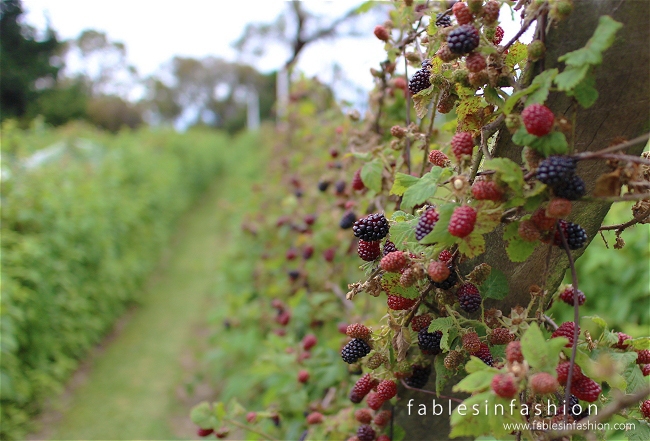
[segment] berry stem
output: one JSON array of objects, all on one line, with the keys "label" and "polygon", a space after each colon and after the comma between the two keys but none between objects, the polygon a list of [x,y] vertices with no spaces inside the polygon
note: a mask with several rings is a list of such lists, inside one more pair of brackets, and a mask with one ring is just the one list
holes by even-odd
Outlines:
[{"label": "berry stem", "polygon": [[425,170],[428,163],[429,146],[433,131],[433,127],[437,111],[437,103],[440,96],[440,92],[438,92],[432,101],[431,107],[432,105],[431,118],[429,124],[425,141],[424,149],[424,153],[420,176],[422,176]]},{"label": "berry stem", "polygon": [[[404,159],[407,169],[407,173],[410,174],[411,173],[410,148],[411,146],[410,141],[410,137],[406,136],[406,143],[404,153]],[[410,124],[411,102],[410,90],[409,93],[406,93],[406,124],[407,128]],[[405,48],[402,49],[402,54],[404,57],[405,73],[405,77],[408,78],[408,61],[405,52]]]},{"label": "berry stem", "polygon": [[543,315],[544,321],[553,327],[553,330],[557,330],[559,326],[548,316],[547,315]]},{"label": "berry stem", "polygon": [[[569,402],[571,385],[577,350],[579,331],[579,302],[574,300],[574,331],[570,363],[566,385],[565,396],[565,404]],[[556,229],[559,234],[563,247],[567,255],[571,271],[573,289],[577,294],[578,288],[578,279],[574,260],[567,242],[566,238],[562,229],[556,221]],[[567,423],[569,413],[565,411],[564,420]]]},{"label": "berry stem", "polygon": [[601,155],[615,152],[626,149],[635,145],[647,142],[650,138],[650,132],[640,136],[629,141],[606,148],[598,151],[592,152],[586,152],[575,155],[579,160],[590,159],[596,157],[601,157]]},{"label": "berry stem", "polygon": [[598,231],[616,230],[616,234],[619,235],[626,229],[636,224],[641,222],[646,219],[650,216],[650,208],[649,208],[643,212],[638,216],[633,217],[633,219],[627,222],[621,224],[606,226],[601,226]]},{"label": "berry stem", "polygon": [[410,311],[408,316],[407,317],[405,323],[401,326],[405,327],[409,326],[419,307],[428,293],[433,289],[433,285],[430,284],[421,294],[417,301],[413,306]]},{"label": "berry stem", "polygon": [[499,48],[499,52],[502,53],[504,52],[518,40],[529,28],[533,21],[536,21],[537,17],[541,15],[547,13],[547,4],[542,5],[535,14],[534,16],[528,17],[524,20],[524,23],[521,28],[517,33],[506,45],[501,48]]}]

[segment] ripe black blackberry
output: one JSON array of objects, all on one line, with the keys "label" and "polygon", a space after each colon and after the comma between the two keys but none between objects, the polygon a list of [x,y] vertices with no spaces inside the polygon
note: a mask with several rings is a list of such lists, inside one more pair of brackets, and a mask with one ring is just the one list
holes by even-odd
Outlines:
[{"label": "ripe black blackberry", "polygon": [[571,201],[580,199],[586,192],[585,184],[583,180],[578,175],[574,175],[567,180],[560,181],[560,182],[553,186],[552,186],[554,195],[560,198],[566,199]]},{"label": "ripe black blackberry", "polygon": [[404,379],[408,386],[420,389],[424,387],[427,383],[431,373],[431,366],[421,366],[415,365],[413,367],[413,371],[412,375]]},{"label": "ripe black blackberry", "polygon": [[[558,220],[558,226],[562,231],[567,242],[569,249],[574,250],[582,248],[587,241],[588,237],[586,232],[580,225],[570,222],[562,220]],[[559,229],[555,232],[554,243],[557,246],[562,247],[562,242]]]},{"label": "ripe black blackberry", "polygon": [[318,184],[318,190],[322,192],[325,192],[328,188],[330,184],[330,182],[328,181],[319,181]]},{"label": "ripe black blackberry", "polygon": [[575,173],[577,162],[574,158],[560,155],[554,155],[547,158],[539,164],[536,174],[537,179],[541,182],[550,186],[555,186],[561,183],[561,182],[570,180]]},{"label": "ripe black blackberry", "polygon": [[458,277],[455,272],[452,265],[448,265],[449,271],[450,269],[450,274],[448,278],[444,281],[439,283],[437,282],[432,282],[433,286],[444,290],[448,290],[454,286],[458,281]]},{"label": "ripe black blackberry", "polygon": [[429,333],[427,328],[423,328],[418,334],[418,345],[421,350],[431,354],[435,355],[441,352],[440,344],[443,334],[441,331],[436,331],[432,333]]},{"label": "ripe black blackberry", "polygon": [[361,441],[374,441],[376,437],[376,433],[374,429],[369,425],[364,424],[359,427],[357,431],[357,438]]},{"label": "ripe black blackberry", "polygon": [[439,215],[435,208],[429,208],[419,219],[418,223],[415,230],[415,236],[418,241],[422,240],[422,239],[432,231],[435,225],[439,218]]},{"label": "ripe black blackberry", "polygon": [[458,288],[457,295],[460,304],[460,308],[465,311],[471,313],[479,310],[482,302],[482,299],[478,289],[474,284],[470,283],[465,283]]},{"label": "ripe black blackberry", "polygon": [[336,182],[335,185],[336,194],[339,195],[343,194],[345,190],[346,186],[346,182],[342,180],[340,180]]},{"label": "ripe black blackberry", "polygon": [[383,213],[375,213],[356,221],[352,227],[355,236],[364,241],[378,241],[384,238],[388,234],[389,228],[388,222]]},{"label": "ripe black blackberry", "polygon": [[357,362],[360,358],[364,357],[370,353],[371,349],[369,345],[364,340],[358,339],[353,339],[345,345],[342,349],[341,354],[342,358],[346,363],[351,364]]},{"label": "ripe black blackberry", "polygon": [[382,254],[384,256],[391,253],[391,252],[398,251],[394,243],[391,241],[387,239],[384,244]]},{"label": "ripe black blackberry", "polygon": [[478,47],[480,38],[478,30],[472,24],[464,24],[453,30],[449,34],[447,38],[447,43],[452,53],[461,54],[466,54]]},{"label": "ripe black blackberry", "polygon": [[354,212],[350,211],[346,211],[342,217],[339,224],[341,229],[347,229],[352,228],[356,220],[356,216]]},{"label": "ripe black blackberry", "polygon": [[436,20],[435,22],[436,26],[441,27],[448,27],[452,26],[452,22],[450,16],[443,13],[438,13],[436,16]]},{"label": "ripe black blackberry", "polygon": [[410,92],[414,95],[425,89],[429,88],[431,85],[429,77],[430,77],[430,72],[428,68],[423,68],[418,70],[417,70],[409,82],[408,86]]}]

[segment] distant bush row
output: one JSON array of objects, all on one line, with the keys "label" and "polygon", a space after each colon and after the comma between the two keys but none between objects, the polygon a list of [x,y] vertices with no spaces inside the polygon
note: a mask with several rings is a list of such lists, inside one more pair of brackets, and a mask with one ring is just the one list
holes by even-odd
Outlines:
[{"label": "distant bush row", "polygon": [[140,284],[156,262],[177,218],[225,167],[223,161],[226,148],[231,148],[229,137],[207,130],[196,130],[183,134],[145,130],[108,135],[83,127],[66,127],[56,131],[44,129],[24,132],[5,124],[3,128],[2,237],[1,360],[0,365],[2,440],[22,437],[30,417],[42,403],[43,398],[60,388],[86,351],[105,334],[130,301],[137,300]]}]

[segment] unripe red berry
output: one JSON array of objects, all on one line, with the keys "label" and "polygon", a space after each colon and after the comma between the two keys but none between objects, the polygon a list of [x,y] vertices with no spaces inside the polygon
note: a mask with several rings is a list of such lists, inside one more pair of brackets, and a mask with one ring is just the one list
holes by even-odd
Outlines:
[{"label": "unripe red berry", "polygon": [[304,370],[300,370],[298,374],[298,380],[299,382],[304,384],[305,383],[308,381],[310,376],[308,371]]},{"label": "unripe red berry", "polygon": [[517,393],[518,389],[513,376],[509,374],[498,374],[493,377],[493,379],[491,383],[491,387],[495,394],[503,398],[513,398]]},{"label": "unripe red berry", "polygon": [[552,111],[548,108],[540,104],[531,104],[524,109],[521,115],[524,124],[528,133],[537,136],[544,136],[548,134],[553,127],[555,117]]},{"label": "unripe red berry", "polygon": [[385,27],[381,25],[377,25],[374,29],[374,33],[375,35],[379,40],[387,42],[390,38],[390,35],[388,31]]},{"label": "unripe red berry", "polygon": [[317,344],[317,338],[315,335],[311,334],[306,334],[308,335],[305,335],[302,341],[302,345],[304,350],[309,350]]}]

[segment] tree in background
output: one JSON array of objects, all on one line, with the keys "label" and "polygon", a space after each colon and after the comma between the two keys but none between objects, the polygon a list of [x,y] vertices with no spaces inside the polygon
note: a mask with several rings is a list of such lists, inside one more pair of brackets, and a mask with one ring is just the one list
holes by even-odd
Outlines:
[{"label": "tree in background", "polygon": [[8,118],[23,118],[29,114],[30,103],[37,102],[47,88],[51,88],[56,82],[58,73],[63,65],[60,55],[62,45],[53,30],[48,26],[43,39],[38,39],[34,28],[19,22],[21,16],[24,12],[20,0],[3,0],[0,4],[0,69],[2,73],[0,77],[0,100],[1,110],[0,117],[3,121]]}]

